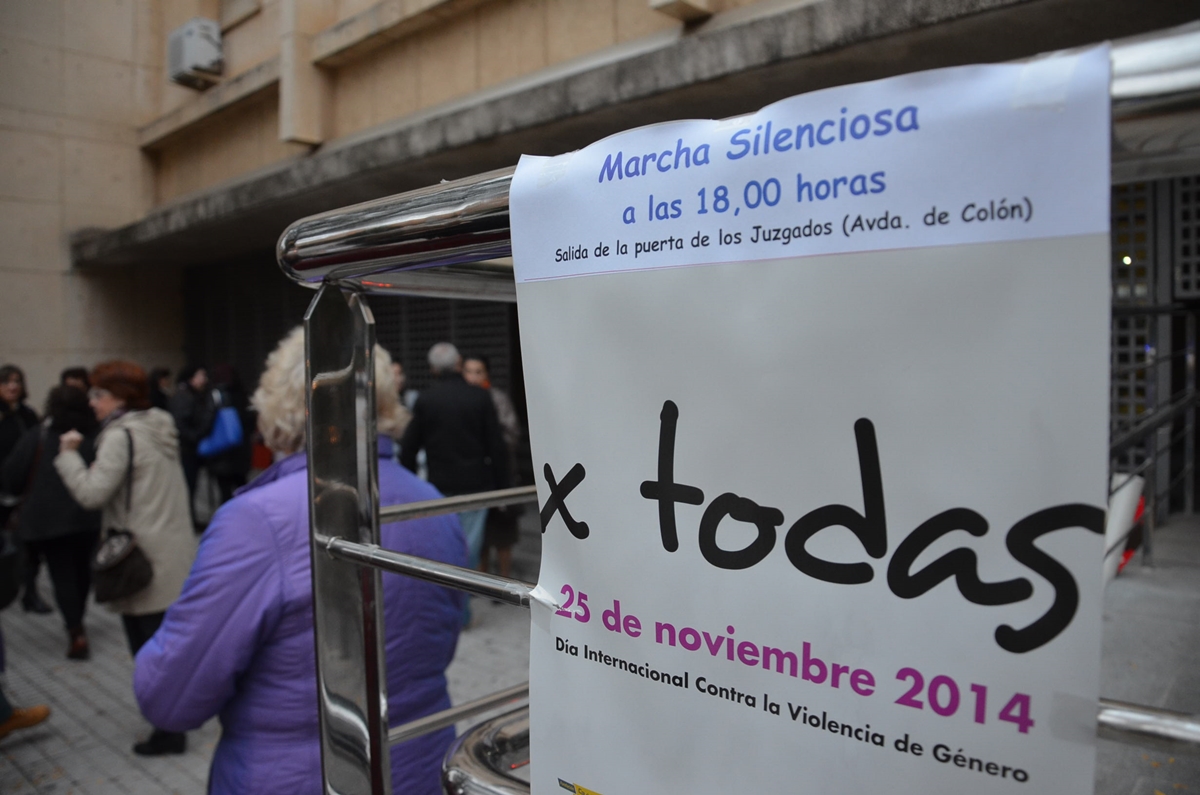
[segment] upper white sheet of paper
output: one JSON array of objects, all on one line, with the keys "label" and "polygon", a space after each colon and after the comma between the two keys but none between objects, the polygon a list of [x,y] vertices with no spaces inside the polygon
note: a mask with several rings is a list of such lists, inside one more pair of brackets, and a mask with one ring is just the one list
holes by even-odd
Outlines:
[{"label": "upper white sheet of paper", "polygon": [[1104,46],[1073,54],[1045,57],[1022,64],[957,67],[828,89],[783,100],[752,114],[719,121],[678,121],[631,130],[555,158],[523,156],[511,189],[513,247],[517,282],[622,271],[823,254],[1052,237],[1108,231],[1110,112],[1107,92],[1094,89],[1109,79],[1108,47]]}]

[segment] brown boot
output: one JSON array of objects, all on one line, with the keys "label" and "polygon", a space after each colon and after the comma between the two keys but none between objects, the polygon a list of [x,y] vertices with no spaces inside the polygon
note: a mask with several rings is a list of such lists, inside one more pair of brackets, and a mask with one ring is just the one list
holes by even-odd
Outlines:
[{"label": "brown boot", "polygon": [[86,660],[90,658],[90,650],[88,641],[83,626],[69,629],[70,638],[70,642],[66,657],[69,659],[76,660]]},{"label": "brown boot", "polygon": [[44,721],[50,714],[50,707],[43,705],[37,705],[26,708],[13,708],[10,717],[0,725],[0,739],[5,738],[11,731],[32,727]]}]

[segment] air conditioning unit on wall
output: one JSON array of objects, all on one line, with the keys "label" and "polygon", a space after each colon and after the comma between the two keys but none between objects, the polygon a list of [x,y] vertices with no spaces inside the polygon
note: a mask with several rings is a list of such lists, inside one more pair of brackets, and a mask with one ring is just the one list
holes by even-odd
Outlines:
[{"label": "air conditioning unit on wall", "polygon": [[190,20],[170,34],[168,42],[168,72],[172,82],[198,90],[202,90],[216,83],[223,70],[221,30],[218,21],[198,17]]}]

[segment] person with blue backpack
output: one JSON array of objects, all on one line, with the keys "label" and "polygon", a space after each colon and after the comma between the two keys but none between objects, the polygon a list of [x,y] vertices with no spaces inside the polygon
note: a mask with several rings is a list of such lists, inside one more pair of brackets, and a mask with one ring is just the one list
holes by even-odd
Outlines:
[{"label": "person with blue backpack", "polygon": [[217,485],[221,504],[232,498],[235,490],[245,485],[251,462],[251,450],[250,437],[246,429],[255,427],[251,417],[246,394],[236,370],[229,364],[217,364],[212,369],[211,374],[214,415],[211,431],[197,446],[202,465]]}]

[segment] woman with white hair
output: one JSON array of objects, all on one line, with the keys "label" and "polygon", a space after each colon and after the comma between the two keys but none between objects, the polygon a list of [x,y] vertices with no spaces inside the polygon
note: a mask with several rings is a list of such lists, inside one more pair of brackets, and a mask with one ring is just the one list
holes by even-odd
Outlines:
[{"label": "woman with white hair", "polygon": [[[303,330],[291,332],[270,356],[253,400],[265,444],[283,457],[218,510],[202,539],[196,561],[181,595],[168,612],[160,629],[138,654],[134,683],[140,709],[155,725],[180,731],[197,727],[219,714],[223,731],[210,770],[209,793],[322,793],[314,648],[305,441],[305,379]],[[383,574],[383,592],[389,718],[393,726],[450,707],[444,672],[454,655],[464,600],[463,594],[399,575]],[[392,461],[390,436],[399,435],[406,417],[398,402],[389,355],[377,346],[375,351],[380,503],[393,504],[439,498],[440,493]],[[462,566],[466,564],[466,545],[460,526],[452,514],[384,525],[380,532],[386,548]],[[440,793],[440,764],[455,732],[450,728],[391,747],[392,791],[422,795]]]}]

